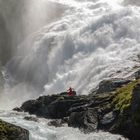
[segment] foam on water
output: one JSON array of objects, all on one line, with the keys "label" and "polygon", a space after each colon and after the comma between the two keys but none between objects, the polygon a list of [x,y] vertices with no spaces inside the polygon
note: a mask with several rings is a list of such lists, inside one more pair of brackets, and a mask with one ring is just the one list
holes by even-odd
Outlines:
[{"label": "foam on water", "polygon": [[4,111],[0,111],[0,118],[6,121],[11,123],[22,127],[30,131],[30,140],[116,140],[120,139],[122,140],[126,140],[126,139],[118,135],[113,135],[109,133],[101,132],[96,133],[84,134],[77,129],[68,127],[61,127],[57,128],[49,126],[47,124],[49,120],[43,119],[39,119],[39,121],[38,122],[28,121],[24,119],[25,116],[29,116],[29,114],[25,113],[19,113],[10,111],[6,112]]}]

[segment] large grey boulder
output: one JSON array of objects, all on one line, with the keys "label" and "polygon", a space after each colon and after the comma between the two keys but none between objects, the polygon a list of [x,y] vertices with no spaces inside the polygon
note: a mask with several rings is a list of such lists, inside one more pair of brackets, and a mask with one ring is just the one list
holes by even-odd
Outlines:
[{"label": "large grey boulder", "polygon": [[87,133],[92,132],[97,130],[98,122],[98,117],[96,111],[95,111],[92,109],[88,109],[88,110],[80,112],[75,112],[71,113],[70,117],[69,118],[68,125],[73,127],[77,127],[81,129],[85,132]]}]

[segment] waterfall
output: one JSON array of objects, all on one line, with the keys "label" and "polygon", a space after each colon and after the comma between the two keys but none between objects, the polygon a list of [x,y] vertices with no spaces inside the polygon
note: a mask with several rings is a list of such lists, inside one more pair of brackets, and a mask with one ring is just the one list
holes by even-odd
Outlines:
[{"label": "waterfall", "polygon": [[[129,77],[140,65],[140,2],[137,0],[132,1],[130,0],[0,0],[0,71],[0,109],[11,109],[22,104],[25,100],[36,98],[41,95],[47,95],[56,94],[67,90],[70,86],[76,90],[78,95],[87,94],[98,85],[100,81],[110,78],[122,78]],[[30,131],[30,140],[110,140],[116,140],[120,139],[125,140],[123,137],[104,132],[84,134],[78,129],[66,127],[55,128],[46,124],[50,121],[39,117],[37,122],[24,120],[24,116],[31,116],[26,113],[19,113],[12,111],[0,111],[0,118],[6,121],[22,127]]]},{"label": "waterfall", "polygon": [[[140,66],[139,59],[140,46],[140,41],[139,37],[140,33],[139,27],[140,27],[140,7],[135,5],[122,4],[124,1],[114,0],[115,1],[107,0],[85,0],[81,1],[77,0],[73,0],[69,1],[65,0],[50,0],[46,2],[46,0],[37,1],[33,0],[27,1],[25,0],[24,5],[25,10],[22,15],[24,19],[22,31],[25,32],[24,36],[30,34],[18,46],[16,51],[14,51],[14,55],[5,67],[5,82],[8,88],[6,90],[6,96],[8,95],[10,100],[17,102],[23,100],[24,101],[30,98],[34,98],[42,94],[48,95],[49,94],[55,94],[66,90],[70,85],[76,90],[78,94],[89,94],[90,91],[98,85],[98,83],[104,79],[111,78],[128,77],[136,68]],[[52,16],[50,13],[55,9],[51,22],[46,22],[47,18]],[[29,24],[25,24],[28,20]],[[12,28],[9,32],[13,32]],[[51,7],[50,5],[56,5]],[[47,12],[46,9],[50,9]]]}]

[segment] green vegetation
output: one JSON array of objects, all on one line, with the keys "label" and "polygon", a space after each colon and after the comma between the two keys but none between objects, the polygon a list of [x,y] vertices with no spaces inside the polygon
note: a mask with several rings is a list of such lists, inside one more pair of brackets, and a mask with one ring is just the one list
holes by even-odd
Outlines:
[{"label": "green vegetation", "polygon": [[19,127],[13,125],[5,122],[1,120],[0,121],[0,140],[14,140],[19,137],[20,139],[21,137],[19,136],[26,133],[26,131],[25,130]]},{"label": "green vegetation", "polygon": [[140,83],[140,79],[133,81],[126,85],[118,89],[117,90],[115,94],[114,98],[112,102],[112,104],[115,108],[115,110],[117,110],[121,112],[122,112],[130,107],[131,103],[132,96],[132,92],[135,86],[139,83]]}]

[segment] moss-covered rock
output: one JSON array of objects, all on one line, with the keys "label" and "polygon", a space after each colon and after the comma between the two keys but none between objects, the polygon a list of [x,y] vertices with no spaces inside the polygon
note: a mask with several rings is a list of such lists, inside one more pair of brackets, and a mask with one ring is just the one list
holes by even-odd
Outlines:
[{"label": "moss-covered rock", "polygon": [[[91,107],[98,108],[99,120],[99,122],[98,129],[102,129],[109,132],[121,134],[131,139],[132,140],[139,140],[140,136],[140,90],[140,79],[137,75],[136,79],[127,83],[127,82],[119,87],[120,86],[113,86],[113,89],[112,87],[113,83],[111,83],[111,79],[106,85],[105,83],[106,87],[104,85],[105,91],[101,90],[102,92],[95,95],[94,97],[98,103],[98,104],[93,103],[95,105]],[[108,89],[108,93],[107,91]]]},{"label": "moss-covered rock", "polygon": [[120,111],[121,112],[122,112],[128,108],[130,107],[131,103],[132,96],[132,92],[134,88],[140,81],[140,80],[137,80],[133,81],[122,87],[117,89],[115,93],[114,100],[113,98],[112,105],[114,105],[115,109]]},{"label": "moss-covered rock", "polygon": [[116,120],[114,124],[113,123],[113,128],[110,129],[111,132],[113,132],[121,134],[126,136],[132,140],[139,140],[140,136],[139,132],[140,130],[140,83],[140,79],[138,79],[131,82],[123,87],[116,90],[115,95],[112,101],[111,105],[113,106],[114,110],[118,112],[118,115]]},{"label": "moss-covered rock", "polygon": [[8,123],[1,120],[0,121],[0,140],[29,140],[29,132],[26,130],[22,128]]},{"label": "moss-covered rock", "polygon": [[104,80],[99,83],[99,86],[97,90],[97,94],[106,93],[111,92],[117,89],[118,88],[122,87],[122,86],[127,84],[131,81],[127,79],[119,79],[115,78],[117,79]]}]

